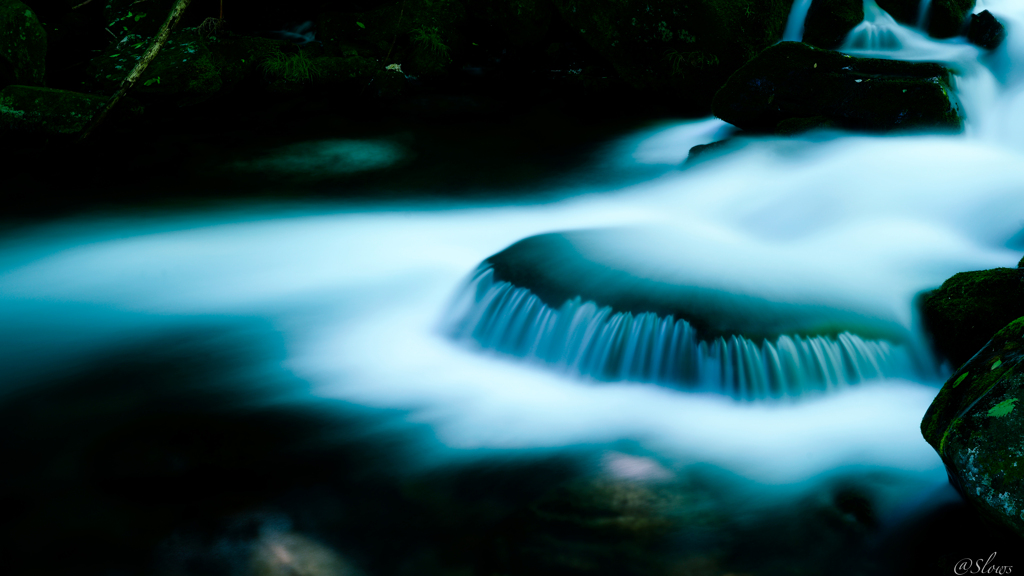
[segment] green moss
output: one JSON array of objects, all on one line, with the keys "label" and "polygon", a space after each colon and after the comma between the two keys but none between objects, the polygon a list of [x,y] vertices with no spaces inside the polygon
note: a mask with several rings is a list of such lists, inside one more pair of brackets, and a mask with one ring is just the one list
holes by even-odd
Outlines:
[{"label": "green moss", "polygon": [[1018,400],[1016,398],[1012,398],[999,403],[987,412],[988,417],[1002,417],[1006,416],[1012,412],[1015,406],[1015,404]]},{"label": "green moss", "polygon": [[[1014,408],[1024,393],[1024,355],[1019,346],[1006,347],[1008,343],[1018,343],[1024,335],[1024,318],[1019,318],[998,331],[987,345],[965,365],[961,375],[950,379],[936,397],[922,421],[922,432],[929,443],[937,450],[965,497],[983,513],[1024,535],[1024,521],[1021,514],[1024,509],[1024,447],[1020,442],[1020,431],[1024,425],[1024,416]],[[969,386],[957,386],[969,372],[976,375]]]},{"label": "green moss", "polygon": [[68,136],[77,134],[86,126],[93,116],[106,102],[105,98],[73,92],[46,88],[12,85],[0,90],[0,129],[22,133],[52,137]]},{"label": "green moss", "polygon": [[35,14],[24,4],[16,0],[4,0],[0,5],[0,87],[10,84],[33,85],[40,85],[44,84],[47,43],[46,33]]},{"label": "green moss", "polygon": [[260,68],[270,77],[288,82],[310,82],[321,75],[320,67],[301,50],[291,54],[286,54],[279,52],[272,53],[261,62]]}]

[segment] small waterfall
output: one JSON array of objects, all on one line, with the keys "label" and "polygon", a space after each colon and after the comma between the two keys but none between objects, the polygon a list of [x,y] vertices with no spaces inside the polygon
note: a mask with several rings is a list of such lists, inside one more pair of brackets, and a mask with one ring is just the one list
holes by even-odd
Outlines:
[{"label": "small waterfall", "polygon": [[782,41],[802,41],[806,17],[813,0],[795,0],[792,6],[783,35]]},{"label": "small waterfall", "polygon": [[917,23],[917,27],[923,31],[927,32],[931,2],[931,0],[920,0],[919,10]]},{"label": "small waterfall", "polygon": [[868,341],[847,332],[834,336],[780,336],[773,342],[764,339],[760,344],[738,335],[702,340],[687,321],[648,313],[620,313],[577,298],[566,302],[557,310],[547,306],[530,291],[496,279],[490,266],[478,270],[453,308],[449,334],[457,340],[472,340],[485,348],[520,357],[538,359],[572,373],[607,381],[627,380],[660,383],[694,390],[723,393],[742,399],[797,396],[811,390],[828,390],[868,379],[913,376],[912,364],[908,350],[884,341]]},{"label": "small waterfall", "polygon": [[851,30],[847,37],[842,49],[847,50],[882,51],[893,51],[901,49],[904,45],[900,38],[905,35],[901,26],[890,15],[871,0],[865,0],[864,5],[865,17],[863,21]]}]

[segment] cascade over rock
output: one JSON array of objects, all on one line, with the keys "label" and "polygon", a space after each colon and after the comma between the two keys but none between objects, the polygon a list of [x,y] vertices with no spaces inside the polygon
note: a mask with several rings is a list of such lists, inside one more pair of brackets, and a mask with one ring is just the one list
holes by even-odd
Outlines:
[{"label": "cascade over rock", "polygon": [[1024,269],[996,268],[996,269],[958,273],[945,281],[939,288],[923,295],[923,320],[926,328],[932,336],[935,349],[955,366],[959,366],[972,356],[1002,327],[1014,319],[1024,315]]},{"label": "cascade over rock", "polygon": [[[651,234],[627,228],[540,235],[528,238],[489,258],[477,271],[449,313],[448,332],[454,338],[514,356],[534,359],[568,372],[597,379],[653,382],[691,389],[723,393],[740,398],[774,397],[830,389],[868,379],[911,376],[920,365],[909,343],[909,333],[898,324],[860,314],[840,306],[768,298],[760,294],[725,290],[709,285],[701,273],[677,262],[685,270],[662,274],[674,264],[659,258],[651,248],[660,245],[680,246],[678,239],[667,233]],[[615,248],[647,247],[650,268],[636,267],[621,258],[633,249],[615,255]],[[762,285],[767,290],[774,281],[766,278]]]},{"label": "cascade over rock", "polygon": [[1024,318],[1018,318],[1003,328],[963,366],[950,377],[929,408],[921,424],[922,434],[944,461],[951,481],[965,499],[987,516],[1024,536],[1024,447],[1021,442],[1024,419],[1021,404],[1024,400]]},{"label": "cascade over rock", "polygon": [[815,0],[810,6],[805,23],[805,31],[803,37],[803,42],[825,49],[834,49],[839,47],[849,32],[864,20],[864,8],[862,0]]},{"label": "cascade over rock", "polygon": [[853,57],[837,52],[818,49],[803,43],[783,42],[767,49],[734,73],[715,96],[713,107],[716,116],[746,130],[765,132],[788,130],[786,122],[798,119],[818,119],[819,123],[829,122],[842,128],[871,131],[886,131],[916,129],[961,130],[963,123],[961,106],[948,86],[949,72],[939,64],[917,63]]},{"label": "cascade over rock", "polygon": [[33,11],[19,0],[1,0],[0,5],[0,87],[11,84],[42,85],[44,80],[47,40],[46,33]]}]

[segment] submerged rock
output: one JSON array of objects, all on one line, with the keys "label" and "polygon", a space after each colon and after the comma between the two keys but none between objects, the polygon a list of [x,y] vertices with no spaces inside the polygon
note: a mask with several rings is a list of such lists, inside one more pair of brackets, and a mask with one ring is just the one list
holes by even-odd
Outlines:
[{"label": "submerged rock", "polygon": [[86,126],[93,116],[106,103],[106,98],[87,94],[39,87],[12,85],[0,90],[0,131],[6,131],[43,136],[63,136],[77,134]]},{"label": "submerged rock", "polygon": [[923,436],[939,454],[945,464],[951,482],[965,498],[985,515],[1024,536],[1024,445],[1021,440],[1024,427],[1024,413],[1018,405],[1024,398],[1024,318],[1019,318],[1004,327],[967,363],[951,376],[929,408],[921,424]]},{"label": "submerged rock", "polygon": [[781,38],[792,1],[788,0],[770,0],[762,2],[748,2],[740,0],[694,0],[683,4],[671,0],[556,0],[554,4],[563,18],[587,43],[610,63],[620,78],[635,89],[650,91],[667,91],[691,106],[706,109],[715,91],[730,74],[763,49]]},{"label": "submerged rock", "polygon": [[789,123],[795,119],[815,119],[814,124],[829,122],[840,128],[871,131],[930,129],[961,131],[963,123],[961,106],[948,87],[949,71],[939,64],[907,62],[853,57],[837,52],[818,49],[803,43],[783,42],[767,49],[734,73],[714,97],[713,109],[716,116],[746,130],[761,132],[790,131]]},{"label": "submerged rock", "polygon": [[1002,327],[1012,320],[1024,315],[1024,269],[996,268],[996,269],[958,273],[948,279],[937,289],[925,295],[923,299],[923,321],[933,340],[934,347],[955,366],[959,366],[972,356]]},{"label": "submerged rock", "polygon": [[864,17],[863,0],[814,0],[809,9],[806,18],[803,42],[822,48],[831,49],[839,47],[852,29],[863,21]]},{"label": "submerged rock", "polygon": [[977,14],[972,14],[967,35],[968,41],[989,50],[995,49],[1005,40],[1006,34],[1004,26],[987,10]]},{"label": "submerged rock", "polygon": [[44,80],[47,43],[46,33],[33,11],[17,0],[0,0],[0,87],[11,84],[34,85],[42,85]]}]

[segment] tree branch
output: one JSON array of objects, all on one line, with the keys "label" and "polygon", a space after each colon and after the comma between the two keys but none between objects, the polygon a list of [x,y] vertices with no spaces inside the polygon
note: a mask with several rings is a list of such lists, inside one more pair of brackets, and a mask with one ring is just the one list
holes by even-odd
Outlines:
[{"label": "tree branch", "polygon": [[103,121],[108,114],[134,85],[169,38],[171,29],[180,21],[184,11],[189,4],[191,0],[177,0],[165,21],[138,62],[121,83],[119,90],[110,98],[104,107],[93,119],[89,126],[83,131],[78,140],[80,142],[87,138]]}]

